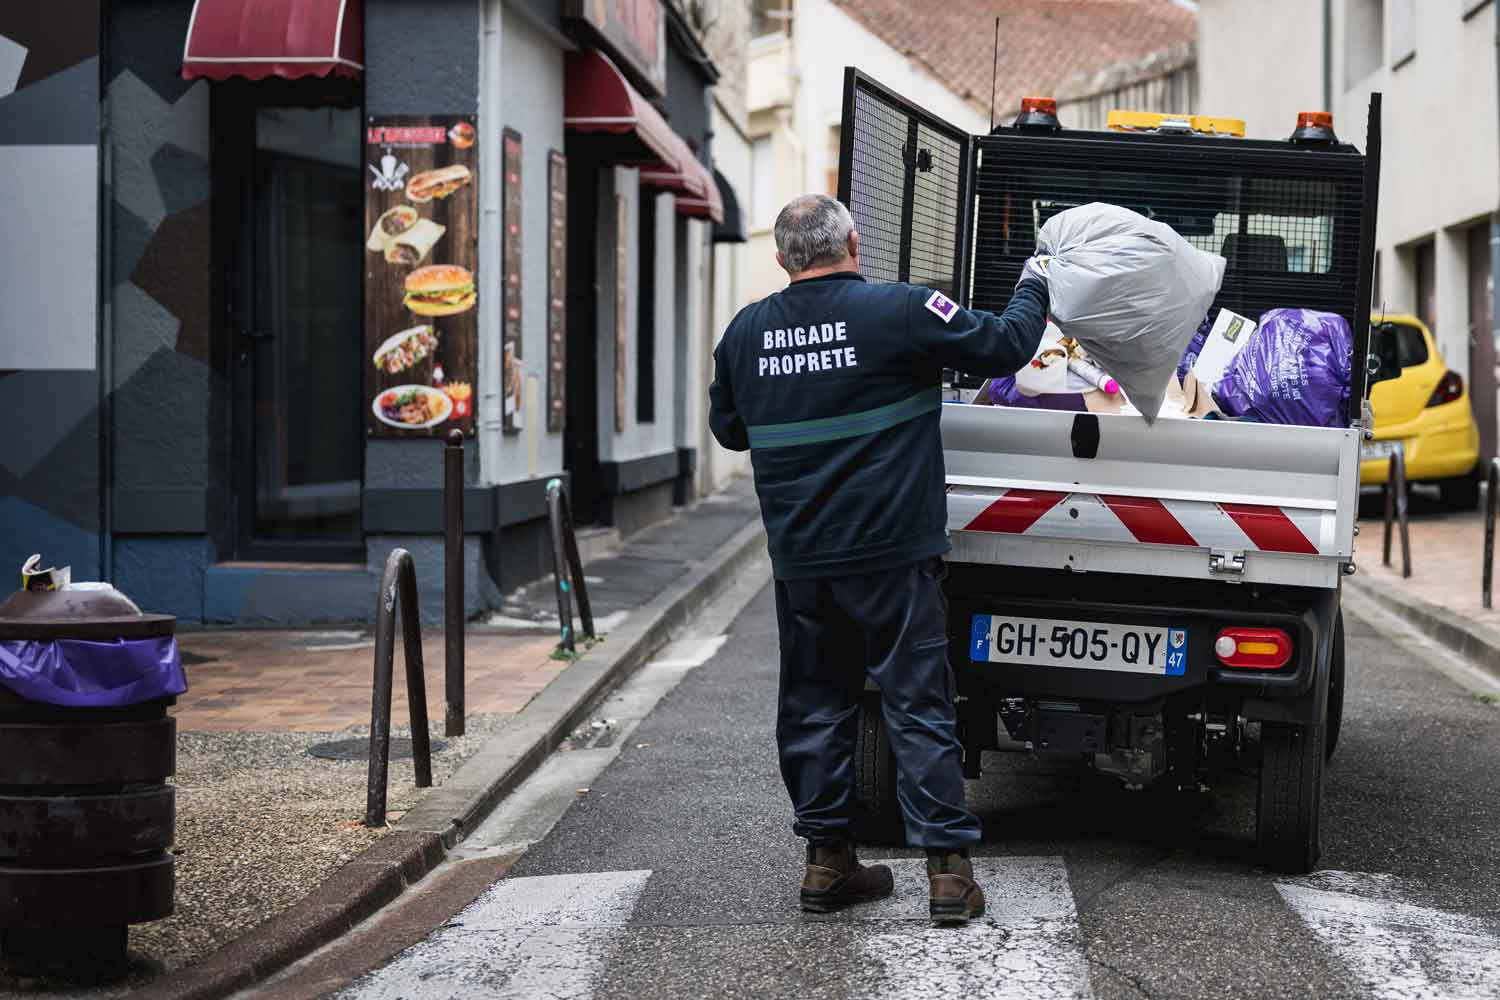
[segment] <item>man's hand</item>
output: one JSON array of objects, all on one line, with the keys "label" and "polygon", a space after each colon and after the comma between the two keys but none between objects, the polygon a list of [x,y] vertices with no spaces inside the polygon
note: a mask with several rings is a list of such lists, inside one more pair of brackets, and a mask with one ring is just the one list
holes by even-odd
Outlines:
[{"label": "man's hand", "polygon": [[1049,271],[1052,260],[1051,255],[1034,255],[1026,261],[1017,284],[1029,279],[1041,281],[1045,284],[1049,282]]}]

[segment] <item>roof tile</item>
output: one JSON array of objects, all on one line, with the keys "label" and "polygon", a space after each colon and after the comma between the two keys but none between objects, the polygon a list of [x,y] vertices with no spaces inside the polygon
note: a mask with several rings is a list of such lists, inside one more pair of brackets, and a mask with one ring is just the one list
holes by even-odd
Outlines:
[{"label": "roof tile", "polygon": [[1018,108],[1020,97],[1031,94],[1060,96],[1086,94],[1089,81],[1109,77],[1119,84],[1121,67],[1152,62],[1136,79],[1154,75],[1191,59],[1196,35],[1196,13],[1170,0],[940,0],[831,0],[893,48],[917,62],[953,92],[984,110],[989,107],[996,16],[999,20],[999,62],[995,85],[995,108]]}]

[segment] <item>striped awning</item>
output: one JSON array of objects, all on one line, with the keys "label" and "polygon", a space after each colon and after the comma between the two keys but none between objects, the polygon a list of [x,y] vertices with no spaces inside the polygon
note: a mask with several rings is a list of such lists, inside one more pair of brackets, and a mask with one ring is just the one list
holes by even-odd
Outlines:
[{"label": "striped awning", "polygon": [[215,80],[242,77],[255,80],[273,76],[289,79],[337,75],[356,79],[363,71],[363,17],[361,0],[195,0],[184,48],[182,76],[187,79],[205,78]]}]

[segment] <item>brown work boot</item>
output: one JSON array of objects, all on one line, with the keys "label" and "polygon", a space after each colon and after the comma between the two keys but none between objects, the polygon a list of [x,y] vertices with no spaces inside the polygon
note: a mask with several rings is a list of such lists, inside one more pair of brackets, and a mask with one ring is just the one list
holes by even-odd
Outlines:
[{"label": "brown work boot", "polygon": [[864,866],[859,863],[853,845],[847,842],[821,845],[808,844],[807,865],[800,892],[802,910],[818,913],[832,912],[847,906],[888,897],[893,891],[893,878],[890,868],[884,865]]},{"label": "brown work boot", "polygon": [[929,851],[927,861],[930,884],[930,916],[936,922],[941,924],[964,923],[985,913],[985,899],[982,891],[974,880],[972,864],[965,851]]}]

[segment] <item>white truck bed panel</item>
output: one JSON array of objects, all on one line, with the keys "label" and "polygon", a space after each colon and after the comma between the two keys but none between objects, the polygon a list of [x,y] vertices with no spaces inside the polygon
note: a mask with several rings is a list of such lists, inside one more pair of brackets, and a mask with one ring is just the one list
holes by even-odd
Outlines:
[{"label": "white truck bed panel", "polygon": [[1337,587],[1343,563],[1351,559],[1357,497],[1359,430],[1171,419],[1147,425],[1141,417],[1098,415],[1099,447],[1095,458],[1074,457],[1072,437],[1076,413],[950,404],[944,408],[942,424],[948,487],[948,521],[956,561],[1322,587]]}]

